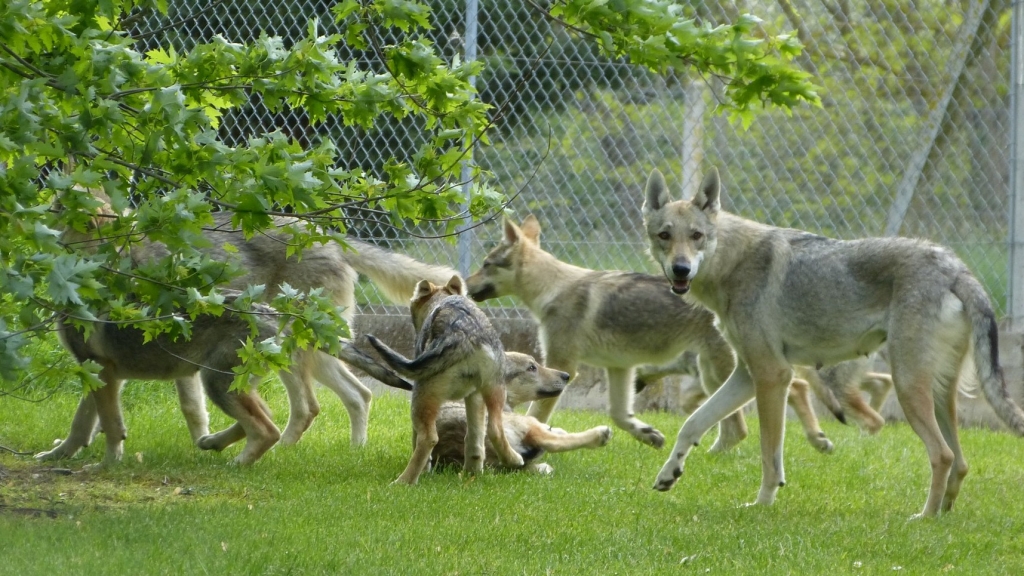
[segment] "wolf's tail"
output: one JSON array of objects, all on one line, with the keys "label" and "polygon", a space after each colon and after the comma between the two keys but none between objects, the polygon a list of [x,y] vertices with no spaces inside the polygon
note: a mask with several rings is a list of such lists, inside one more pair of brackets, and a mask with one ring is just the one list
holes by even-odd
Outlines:
[{"label": "wolf's tail", "polygon": [[425,279],[437,285],[445,285],[457,272],[450,267],[424,263],[407,256],[349,237],[345,241],[353,250],[344,251],[344,258],[356,271],[367,276],[381,291],[388,299],[397,304],[407,304],[412,297],[417,283]]},{"label": "wolf's tail", "polygon": [[1024,436],[1024,412],[1010,396],[1007,389],[1004,374],[999,362],[998,353],[998,327],[988,298],[979,282],[968,274],[962,274],[955,283],[952,291],[963,301],[972,325],[974,360],[980,385],[987,400],[1001,420],[1017,435]]},{"label": "wolf's tail", "polygon": [[409,391],[413,390],[413,385],[390,369],[382,365],[367,354],[358,349],[350,342],[343,342],[341,349],[337,357],[350,365],[358,368],[384,384],[392,387]]},{"label": "wolf's tail", "polygon": [[430,348],[413,360],[407,358],[392,349],[372,335],[366,335],[367,339],[390,367],[403,376],[417,381],[429,378],[440,373],[455,363],[456,358],[452,355],[453,350],[445,347]]}]

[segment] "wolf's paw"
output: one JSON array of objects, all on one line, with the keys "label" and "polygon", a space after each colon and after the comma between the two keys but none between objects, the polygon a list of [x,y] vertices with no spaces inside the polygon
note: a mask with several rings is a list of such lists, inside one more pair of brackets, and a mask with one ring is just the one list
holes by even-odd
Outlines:
[{"label": "wolf's paw", "polygon": [[815,436],[809,436],[808,439],[812,446],[820,452],[824,454],[831,454],[835,448],[834,444],[822,432]]},{"label": "wolf's paw", "polygon": [[661,432],[649,425],[643,425],[633,431],[633,435],[640,441],[657,449],[663,448],[665,441],[665,437]]},{"label": "wolf's paw", "polygon": [[554,471],[553,467],[546,463],[532,463],[526,467],[527,471],[537,474],[547,476],[553,475]]},{"label": "wolf's paw", "polygon": [[290,446],[296,444],[301,438],[304,432],[297,432],[294,430],[286,429],[283,433],[280,439],[280,443],[285,446]]},{"label": "wolf's paw", "polygon": [[613,432],[611,428],[607,426],[601,426],[597,428],[598,432],[598,442],[597,446],[602,447],[606,445],[612,438]]},{"label": "wolf's paw", "polygon": [[519,468],[523,467],[525,462],[522,456],[518,453],[512,452],[509,456],[504,463],[507,466],[514,468]]},{"label": "wolf's paw", "polygon": [[393,481],[391,483],[392,486],[412,486],[417,484],[418,478],[407,478],[404,474]]},{"label": "wolf's paw", "polygon": [[208,450],[221,451],[223,448],[218,441],[217,434],[209,434],[200,438],[196,443],[197,447],[203,450]]},{"label": "wolf's paw", "polygon": [[666,464],[659,473],[653,488],[659,491],[668,491],[673,487],[683,473],[683,469],[681,465],[674,462]]},{"label": "wolf's paw", "polygon": [[64,442],[57,440],[57,444],[53,449],[35,454],[34,458],[39,461],[47,461],[64,459],[73,457],[80,449],[80,447],[72,447]]}]

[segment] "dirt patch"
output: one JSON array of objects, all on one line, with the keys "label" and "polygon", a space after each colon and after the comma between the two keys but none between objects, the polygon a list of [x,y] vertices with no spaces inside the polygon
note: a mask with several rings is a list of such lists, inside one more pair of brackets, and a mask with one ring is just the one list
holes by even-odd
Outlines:
[{"label": "dirt patch", "polygon": [[199,490],[167,476],[157,477],[135,474],[125,475],[42,465],[38,463],[6,459],[6,463],[0,463],[0,516],[6,515],[37,518],[52,518],[75,515],[88,511],[109,510],[142,503],[152,503],[157,501],[176,502],[199,495]]}]

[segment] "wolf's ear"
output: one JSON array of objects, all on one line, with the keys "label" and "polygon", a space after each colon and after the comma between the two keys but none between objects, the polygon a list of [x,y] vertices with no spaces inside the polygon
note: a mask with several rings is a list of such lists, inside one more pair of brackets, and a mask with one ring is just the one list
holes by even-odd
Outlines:
[{"label": "wolf's ear", "polygon": [[719,173],[716,167],[712,167],[710,171],[705,175],[692,201],[693,204],[709,215],[714,215],[718,213],[720,206],[720,191],[721,187]]},{"label": "wolf's ear", "polygon": [[523,235],[522,230],[514,223],[506,217],[504,219],[504,228],[505,242],[509,244],[516,244]]},{"label": "wolf's ear", "polygon": [[665,205],[670,202],[666,182],[662,173],[655,168],[650,175],[646,186],[645,199],[642,208],[642,213],[646,214],[660,210]]},{"label": "wolf's ear", "polygon": [[445,289],[452,294],[465,296],[467,293],[464,282],[460,275],[457,274],[452,276],[452,277],[446,285]]},{"label": "wolf's ear", "polygon": [[411,300],[412,302],[416,302],[430,296],[437,287],[427,280],[421,280],[416,285],[413,296]]},{"label": "wolf's ear", "polygon": [[524,237],[530,240],[536,244],[539,244],[539,237],[541,232],[541,228],[538,220],[534,215],[530,214],[524,220],[521,225],[520,229]]}]

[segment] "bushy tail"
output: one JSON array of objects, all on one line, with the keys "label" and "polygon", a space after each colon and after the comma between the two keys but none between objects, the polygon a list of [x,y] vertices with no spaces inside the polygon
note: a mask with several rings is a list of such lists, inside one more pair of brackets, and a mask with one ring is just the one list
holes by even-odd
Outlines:
[{"label": "bushy tail", "polygon": [[981,388],[987,400],[1001,420],[1017,435],[1024,436],[1024,412],[1009,395],[1006,385],[1004,374],[998,360],[998,328],[989,300],[980,284],[971,276],[965,274],[958,279],[954,286],[954,292],[964,304],[972,325],[974,357],[973,358]]},{"label": "bushy tail", "polygon": [[381,291],[388,299],[397,304],[407,304],[412,297],[417,283],[425,279],[439,286],[445,285],[457,272],[450,267],[424,263],[407,256],[384,249],[349,237],[345,241],[353,250],[344,250],[345,260],[358,272],[367,276]]},{"label": "bushy tail", "polygon": [[409,391],[413,390],[413,385],[393,371],[383,366],[375,360],[357,348],[350,342],[343,342],[341,352],[336,356],[341,360],[365,372],[382,383],[392,387]]},{"label": "bushy tail", "polygon": [[410,360],[392,349],[372,335],[367,335],[367,340],[378,352],[386,363],[393,369],[400,374],[415,381],[427,379],[440,373],[454,364],[458,359],[453,357],[450,350],[444,347],[432,348],[425,351],[415,359]]}]

